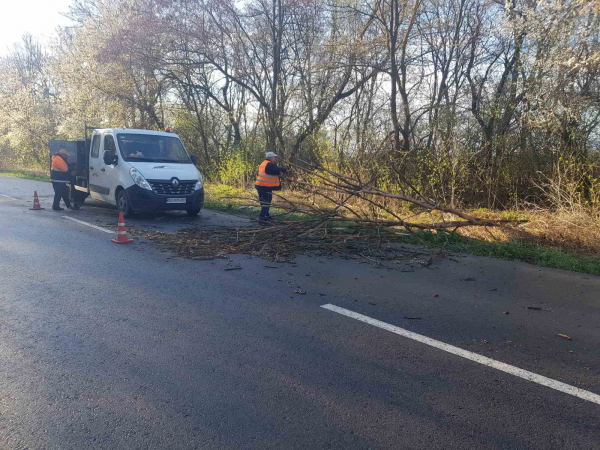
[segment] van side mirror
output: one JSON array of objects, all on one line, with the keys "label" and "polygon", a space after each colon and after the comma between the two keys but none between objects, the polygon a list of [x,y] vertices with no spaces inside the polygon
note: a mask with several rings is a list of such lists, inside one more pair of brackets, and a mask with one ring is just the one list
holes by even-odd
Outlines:
[{"label": "van side mirror", "polygon": [[193,164],[196,165],[198,161],[198,159],[197,155],[191,155],[190,157]]},{"label": "van side mirror", "polygon": [[110,151],[106,149],[103,153],[103,160],[106,165],[116,165],[118,162],[118,158],[115,152]]}]

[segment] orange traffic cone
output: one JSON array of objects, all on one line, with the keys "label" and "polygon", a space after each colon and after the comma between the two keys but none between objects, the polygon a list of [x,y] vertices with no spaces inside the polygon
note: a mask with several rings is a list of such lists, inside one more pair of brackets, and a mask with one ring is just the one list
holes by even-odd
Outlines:
[{"label": "orange traffic cone", "polygon": [[39,201],[37,191],[34,191],[34,194],[33,207],[29,209],[32,210],[41,210],[46,209],[41,207]]},{"label": "orange traffic cone", "polygon": [[134,242],[134,240],[128,238],[124,221],[123,213],[120,211],[118,223],[117,234],[116,239],[110,240],[114,243],[121,244],[125,244]]}]

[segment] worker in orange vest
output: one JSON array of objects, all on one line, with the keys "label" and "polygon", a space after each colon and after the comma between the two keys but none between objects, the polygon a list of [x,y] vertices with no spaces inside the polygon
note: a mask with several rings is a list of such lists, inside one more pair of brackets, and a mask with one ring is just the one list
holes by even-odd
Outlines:
[{"label": "worker in orange vest", "polygon": [[69,199],[67,183],[71,182],[70,175],[69,166],[67,162],[69,155],[65,148],[60,150],[60,151],[52,156],[51,163],[51,181],[55,192],[53,205],[52,208],[55,211],[60,211],[65,210],[60,207],[60,199],[62,198],[67,208],[71,209],[71,204]]},{"label": "worker in orange vest", "polygon": [[258,176],[256,180],[255,185],[260,200],[261,208],[259,219],[260,222],[267,222],[271,220],[269,212],[272,199],[272,192],[281,189],[280,174],[285,174],[287,170],[277,166],[276,161],[277,155],[272,152],[266,153],[265,161],[262,162],[258,169]]}]

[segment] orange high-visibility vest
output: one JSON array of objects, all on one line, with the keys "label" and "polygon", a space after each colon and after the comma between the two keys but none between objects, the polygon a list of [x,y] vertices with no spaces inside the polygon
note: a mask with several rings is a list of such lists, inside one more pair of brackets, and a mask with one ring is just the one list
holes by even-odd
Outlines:
[{"label": "orange high-visibility vest", "polygon": [[64,160],[63,158],[55,154],[52,158],[51,170],[58,171],[63,173],[68,171],[68,165]]},{"label": "orange high-visibility vest", "polygon": [[267,166],[270,162],[269,160],[265,160],[259,167],[258,174],[255,185],[269,187],[276,187],[280,186],[280,181],[278,175],[270,175],[265,172]]}]

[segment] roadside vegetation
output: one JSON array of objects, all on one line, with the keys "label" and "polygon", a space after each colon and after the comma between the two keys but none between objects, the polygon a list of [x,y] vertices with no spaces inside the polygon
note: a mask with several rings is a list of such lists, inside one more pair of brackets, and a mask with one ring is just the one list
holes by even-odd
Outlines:
[{"label": "roadside vegetation", "polygon": [[[466,213],[498,220],[519,220],[524,222],[517,226],[497,227],[463,227],[454,232],[442,231],[417,231],[410,233],[403,232],[401,227],[395,228],[393,235],[383,230],[371,229],[371,233],[384,233],[389,240],[393,242],[423,245],[440,252],[457,252],[525,262],[545,267],[555,268],[600,275],[600,220],[591,218],[587,211],[566,211],[529,210],[491,211],[484,209],[477,209]],[[259,210],[252,192],[226,185],[206,184],[206,208],[239,216],[256,218]],[[288,210],[274,207],[273,213],[276,223],[283,223],[290,221],[302,220],[311,217],[306,215],[290,214]],[[283,192],[287,198],[298,197],[292,192]],[[351,227],[356,224],[349,222],[346,226]],[[282,203],[275,200],[274,205]],[[322,207],[327,208],[323,202]]]}]

